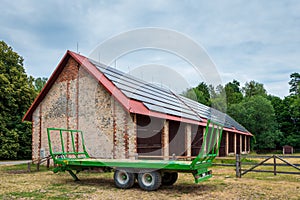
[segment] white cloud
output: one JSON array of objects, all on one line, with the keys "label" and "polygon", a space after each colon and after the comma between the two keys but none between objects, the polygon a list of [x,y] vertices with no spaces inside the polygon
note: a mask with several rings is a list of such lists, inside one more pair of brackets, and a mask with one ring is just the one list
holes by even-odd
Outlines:
[{"label": "white cloud", "polygon": [[[248,1],[244,0],[190,1],[108,1],[58,1],[45,2],[20,0],[22,1],[2,1],[0,9],[0,40],[4,40],[25,58],[25,66],[29,74],[36,76],[49,76],[67,49],[75,51],[77,42],[79,43],[79,51],[86,56],[95,46],[112,36],[122,32],[141,27],[159,27],[173,29],[187,35],[203,46],[216,64],[224,82],[236,79],[242,82],[254,80],[264,83],[269,92],[282,97],[288,94],[289,74],[300,70],[300,2],[296,0],[273,1],[259,0]],[[163,60],[163,65],[168,62],[168,57],[162,58],[156,57]],[[191,77],[191,82],[196,84],[197,78]],[[191,74],[187,69],[183,74]],[[182,67],[181,63],[175,66]]]}]

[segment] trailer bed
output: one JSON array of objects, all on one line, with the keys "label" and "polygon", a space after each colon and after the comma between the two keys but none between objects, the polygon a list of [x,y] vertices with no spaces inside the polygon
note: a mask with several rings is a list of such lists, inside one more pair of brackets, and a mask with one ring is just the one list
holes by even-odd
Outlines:
[{"label": "trailer bed", "polygon": [[202,162],[195,165],[195,167],[191,167],[191,161],[171,160],[142,160],[120,159],[100,159],[86,158],[84,159],[65,159],[57,160],[57,164],[58,163],[62,162],[69,166],[93,167],[106,167],[117,168],[115,167],[124,168],[136,168],[157,169],[177,170],[188,171],[195,170],[198,168],[205,167],[209,167],[211,166],[211,162]]},{"label": "trailer bed", "polygon": [[[131,188],[136,178],[139,184],[142,189],[151,191],[159,188],[161,184],[171,185],[177,180],[178,172],[192,173],[196,183],[200,182],[212,177],[212,172],[207,168],[211,166],[214,159],[218,154],[223,127],[218,124],[208,121],[203,138],[203,143],[198,156],[191,161],[175,160],[161,160],[117,159],[99,159],[91,158],[87,152],[84,143],[83,132],[79,130],[72,130],[56,128],[47,128],[49,146],[49,150],[55,165],[54,173],[68,171],[75,181],[79,180],[76,174],[84,170],[92,168],[106,168],[113,169],[115,172],[114,177],[115,183],[118,188]],[[54,152],[51,140],[51,134],[59,134],[61,147],[59,152]],[[71,151],[65,151],[64,134],[69,134],[67,138],[71,138],[71,142],[72,146]],[[75,146],[75,140],[78,140],[78,137],[81,137],[82,151],[78,151],[78,146]]]}]

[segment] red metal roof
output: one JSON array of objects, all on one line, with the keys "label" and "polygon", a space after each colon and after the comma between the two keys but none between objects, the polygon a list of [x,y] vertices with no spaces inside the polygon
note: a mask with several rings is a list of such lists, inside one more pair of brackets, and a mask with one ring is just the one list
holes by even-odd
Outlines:
[{"label": "red metal roof", "polygon": [[[36,98],[31,106],[23,118],[23,121],[32,121],[32,117],[33,113],[38,106],[42,101],[62,71],[70,57],[74,59],[102,85],[128,112],[133,113],[161,118],[166,119],[205,126],[207,120],[202,118],[202,122],[198,121],[181,117],[153,111],[149,110],[142,102],[132,99],[128,98],[127,96],[123,94],[121,90],[112,83],[94,64],[90,62],[88,58],[78,54],[71,51],[67,51],[55,70],[40,93]],[[224,128],[224,130],[241,134],[248,135],[252,136],[252,134],[248,132],[244,132],[233,129]]]}]

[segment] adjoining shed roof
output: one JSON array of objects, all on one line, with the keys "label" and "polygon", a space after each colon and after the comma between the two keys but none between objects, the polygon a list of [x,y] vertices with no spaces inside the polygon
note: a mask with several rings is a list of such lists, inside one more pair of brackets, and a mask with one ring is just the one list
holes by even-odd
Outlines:
[{"label": "adjoining shed roof", "polygon": [[205,125],[207,119],[211,119],[224,125],[224,130],[252,136],[253,135],[228,115],[209,107],[184,97],[176,94],[168,89],[159,87],[153,84],[141,80],[135,77],[118,70],[102,64],[70,51],[68,51],[56,69],[39,95],[24,116],[23,120],[32,121],[32,114],[38,105],[43,99],[63,69],[68,59],[72,57],[104,86],[108,92],[114,96],[129,112],[157,117],[172,120],[201,125]]}]

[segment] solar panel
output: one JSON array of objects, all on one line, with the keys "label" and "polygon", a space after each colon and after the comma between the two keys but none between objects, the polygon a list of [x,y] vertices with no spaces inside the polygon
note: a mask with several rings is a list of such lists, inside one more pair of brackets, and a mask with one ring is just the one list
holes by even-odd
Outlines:
[{"label": "solar panel", "polygon": [[244,132],[248,132],[245,128],[228,115],[217,110],[182,96],[174,94],[171,90],[164,88],[159,87],[153,84],[146,82],[135,77],[113,68],[104,65],[92,60],[90,60],[101,72],[121,90],[121,92],[129,98],[134,99],[143,103],[149,110],[162,113],[194,120],[201,121],[201,117],[207,119],[211,119],[219,123],[224,124],[225,127],[230,128],[234,128],[240,131]]}]

